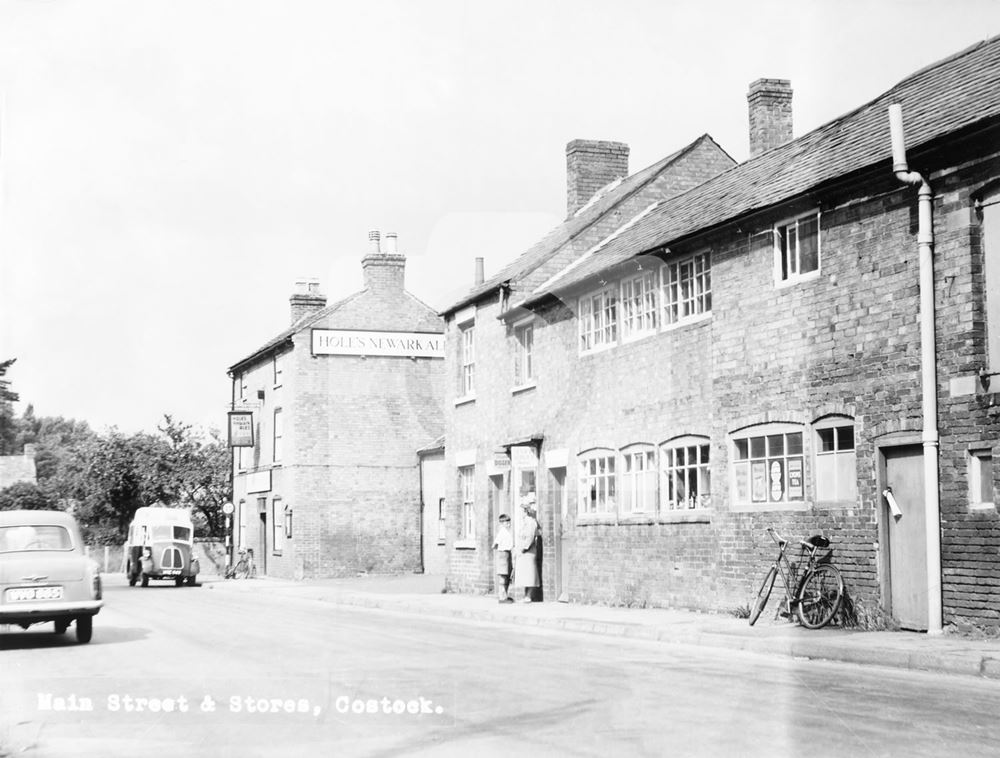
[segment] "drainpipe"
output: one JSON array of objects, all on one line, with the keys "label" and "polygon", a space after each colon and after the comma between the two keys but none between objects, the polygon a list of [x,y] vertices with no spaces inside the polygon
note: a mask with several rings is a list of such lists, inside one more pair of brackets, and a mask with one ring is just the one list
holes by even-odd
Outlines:
[{"label": "drainpipe", "polygon": [[932,212],[933,192],[928,182],[920,173],[909,170],[906,156],[901,104],[892,104],[889,108],[894,173],[900,182],[918,187],[918,226],[917,239],[919,262],[920,327],[921,343],[922,433],[924,474],[928,608],[928,634],[942,634],[943,618],[941,591],[941,566],[939,482],[939,439],[937,423],[937,394],[933,260],[933,231]]}]

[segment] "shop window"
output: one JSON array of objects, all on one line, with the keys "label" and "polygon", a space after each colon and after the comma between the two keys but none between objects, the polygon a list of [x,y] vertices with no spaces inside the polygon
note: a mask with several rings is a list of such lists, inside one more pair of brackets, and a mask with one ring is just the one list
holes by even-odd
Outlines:
[{"label": "shop window", "polygon": [[615,288],[609,287],[579,299],[578,316],[580,345],[580,351],[586,353],[617,344],[618,316],[618,305]]},{"label": "shop window", "polygon": [[532,322],[514,326],[515,350],[514,382],[515,388],[533,385],[535,381],[533,359],[533,343],[534,331]]},{"label": "shop window", "polygon": [[656,271],[645,271],[637,275],[624,279],[621,283],[622,335],[624,341],[637,339],[655,333],[657,325]]},{"label": "shop window", "polygon": [[621,496],[624,513],[654,513],[656,506],[656,473],[655,450],[652,446],[632,446],[622,450],[622,491]]},{"label": "shop window", "polygon": [[970,504],[974,507],[980,508],[993,506],[995,502],[994,495],[993,472],[993,458],[991,450],[975,450],[969,452],[969,468]]},{"label": "shop window", "polygon": [[814,426],[815,436],[815,477],[817,501],[830,501],[853,502],[856,498],[856,486],[857,474],[854,429],[853,420],[842,418],[821,421]]},{"label": "shop window", "polygon": [[582,455],[579,460],[579,491],[578,514],[583,515],[596,515],[612,513],[616,510],[616,457],[614,451],[596,450]]},{"label": "shop window", "polygon": [[733,436],[732,481],[734,503],[754,505],[765,507],[776,504],[800,502],[805,501],[804,478],[803,435],[801,428],[783,425],[757,430],[746,430]]},{"label": "shop window", "polygon": [[463,541],[471,541],[475,539],[476,525],[475,521],[474,482],[474,466],[459,467],[461,506],[459,532],[459,539]]},{"label": "shop window", "polygon": [[776,277],[779,282],[793,282],[820,271],[820,231],[819,214],[815,212],[775,226],[775,237]]},{"label": "shop window", "polygon": [[662,268],[663,316],[663,324],[668,325],[680,323],[711,311],[711,263],[709,253],[704,253],[666,264]]},{"label": "shop window", "polygon": [[707,438],[699,437],[687,437],[672,441],[661,447],[661,489],[664,512],[687,511],[711,507],[710,445]]},{"label": "shop window", "polygon": [[460,338],[459,343],[460,354],[459,397],[464,398],[473,396],[475,391],[475,327],[473,322],[459,329]]}]

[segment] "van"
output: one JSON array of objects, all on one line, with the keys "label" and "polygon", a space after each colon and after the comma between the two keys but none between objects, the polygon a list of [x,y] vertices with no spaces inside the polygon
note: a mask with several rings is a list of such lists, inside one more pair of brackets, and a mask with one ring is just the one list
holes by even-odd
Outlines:
[{"label": "van", "polygon": [[190,586],[195,585],[200,566],[198,560],[193,554],[193,525],[189,511],[176,508],[153,506],[138,508],[128,530],[128,540],[125,547],[126,573],[129,585],[134,586],[138,581],[145,588],[151,579],[173,581],[179,587],[186,582]]}]

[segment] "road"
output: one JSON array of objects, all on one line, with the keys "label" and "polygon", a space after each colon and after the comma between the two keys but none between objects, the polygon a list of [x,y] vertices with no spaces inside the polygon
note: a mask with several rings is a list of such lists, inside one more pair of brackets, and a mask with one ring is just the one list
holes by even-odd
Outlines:
[{"label": "road", "polygon": [[0,756],[247,756],[508,756],[514,750],[534,756],[993,756],[1000,741],[1000,684],[989,680],[779,658],[701,648],[342,607],[267,590],[267,582],[176,588],[169,584],[131,589],[114,575],[107,580],[106,606],[96,619],[93,643],[78,646],[71,632],[59,638],[46,626],[0,631]]}]

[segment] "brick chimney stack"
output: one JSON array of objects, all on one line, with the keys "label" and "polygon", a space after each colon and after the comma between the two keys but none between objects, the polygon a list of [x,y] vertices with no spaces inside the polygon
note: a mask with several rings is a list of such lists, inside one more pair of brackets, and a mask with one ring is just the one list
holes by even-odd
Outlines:
[{"label": "brick chimney stack", "polygon": [[792,120],[792,90],[789,80],[761,78],[751,83],[747,96],[749,109],[750,157],[753,158],[791,141],[793,137]]},{"label": "brick chimney stack", "polygon": [[295,290],[289,299],[291,312],[291,321],[293,325],[306,315],[317,312],[326,306],[326,297],[320,291],[319,280],[309,278],[302,278],[296,281]]},{"label": "brick chimney stack", "polygon": [[571,216],[582,207],[601,189],[617,179],[625,178],[628,174],[629,146],[625,143],[606,141],[583,140],[577,139],[568,143],[566,147],[567,182],[567,217]]},{"label": "brick chimney stack", "polygon": [[362,259],[364,287],[370,291],[391,293],[402,292],[404,288],[405,256],[397,252],[397,234],[392,232],[386,234],[386,252],[382,252],[380,242],[380,231],[370,231],[369,236],[370,250]]}]

